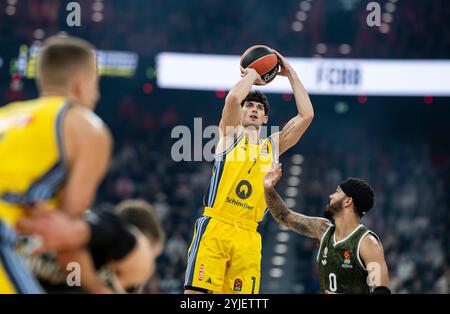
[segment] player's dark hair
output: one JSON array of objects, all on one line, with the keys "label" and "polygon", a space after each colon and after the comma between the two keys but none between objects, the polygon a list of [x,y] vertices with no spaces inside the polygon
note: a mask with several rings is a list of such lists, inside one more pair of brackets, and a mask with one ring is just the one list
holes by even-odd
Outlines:
[{"label": "player's dark hair", "polygon": [[250,91],[250,92],[247,96],[241,103],[241,107],[243,107],[246,101],[253,101],[261,103],[264,107],[265,115],[268,115],[269,109],[269,104],[266,96],[261,92],[257,90],[255,91]]},{"label": "player's dark hair", "polygon": [[142,200],[126,200],[117,205],[116,210],[117,215],[123,220],[132,225],[135,226],[154,243],[164,243],[165,239],[165,233],[153,207],[148,203]]},{"label": "player's dark hair", "polygon": [[368,183],[361,179],[355,178],[348,178],[343,182],[339,185],[345,194],[353,199],[354,209],[357,214],[361,217],[365,215],[374,205],[374,192],[372,188]]}]

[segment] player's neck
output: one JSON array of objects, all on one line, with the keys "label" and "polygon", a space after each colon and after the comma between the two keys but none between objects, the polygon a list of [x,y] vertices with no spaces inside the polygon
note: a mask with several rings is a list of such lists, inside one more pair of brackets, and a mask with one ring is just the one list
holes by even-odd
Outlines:
[{"label": "player's neck", "polygon": [[40,92],[40,97],[62,97],[70,99],[73,99],[72,95],[64,88],[59,88],[53,87],[55,88],[48,88]]},{"label": "player's neck", "polygon": [[49,89],[43,90],[39,93],[41,98],[48,97],[59,97],[63,98],[67,101],[73,105],[80,105],[82,102],[70,92],[65,89],[53,88],[55,89]]},{"label": "player's neck", "polygon": [[260,138],[260,128],[251,127],[247,127],[246,129],[245,127],[245,133],[247,134],[249,141],[250,144],[259,144]]},{"label": "player's neck", "polygon": [[352,213],[343,210],[343,211],[333,217],[333,218],[335,222],[335,235],[336,241],[339,241],[346,238],[347,237],[359,226],[360,222],[360,220]]}]

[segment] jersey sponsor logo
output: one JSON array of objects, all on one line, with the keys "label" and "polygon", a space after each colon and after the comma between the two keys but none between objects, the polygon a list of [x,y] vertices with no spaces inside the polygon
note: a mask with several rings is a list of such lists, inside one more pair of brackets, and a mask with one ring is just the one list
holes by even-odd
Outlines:
[{"label": "jersey sponsor logo", "polygon": [[236,188],[236,194],[239,198],[244,199],[246,199],[250,197],[252,193],[252,187],[250,183],[246,180],[242,180],[238,185]]},{"label": "jersey sponsor logo", "polygon": [[243,286],[242,280],[238,278],[239,279],[235,279],[234,284],[233,291],[237,291],[238,292],[242,291],[242,284]]},{"label": "jersey sponsor logo", "polygon": [[204,270],[204,266],[202,263],[199,268],[199,275],[198,279],[200,282],[203,278]]},{"label": "jersey sponsor logo", "polygon": [[228,196],[227,195],[226,202],[228,203],[245,208],[246,209],[251,210],[255,207],[247,203],[241,202],[235,199]]}]

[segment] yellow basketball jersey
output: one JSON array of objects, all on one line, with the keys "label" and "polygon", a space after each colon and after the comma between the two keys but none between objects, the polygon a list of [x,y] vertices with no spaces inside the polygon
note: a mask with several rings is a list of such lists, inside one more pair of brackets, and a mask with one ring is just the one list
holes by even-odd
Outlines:
[{"label": "yellow basketball jersey", "polygon": [[58,206],[58,195],[65,180],[67,171],[63,156],[62,137],[62,119],[68,105],[65,99],[61,97],[44,97],[29,101],[12,103],[0,109],[0,219],[13,226],[20,217],[25,214],[24,207],[29,205],[38,200],[46,201],[52,206]]},{"label": "yellow basketball jersey", "polygon": [[204,198],[205,214],[213,212],[218,212],[231,218],[257,223],[262,220],[266,209],[263,184],[264,175],[268,172],[271,166],[273,158],[273,144],[270,137],[264,140],[259,144],[250,144],[247,134],[243,133],[237,139],[234,144],[223,153],[216,157],[211,180],[207,191]]}]

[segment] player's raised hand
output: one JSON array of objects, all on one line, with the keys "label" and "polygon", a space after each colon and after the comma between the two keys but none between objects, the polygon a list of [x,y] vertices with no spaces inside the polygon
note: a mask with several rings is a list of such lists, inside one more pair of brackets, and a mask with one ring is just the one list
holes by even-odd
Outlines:
[{"label": "player's raised hand", "polygon": [[270,189],[274,188],[280,179],[282,175],[282,164],[277,162],[273,162],[272,165],[271,169],[265,175],[263,183],[265,188]]},{"label": "player's raised hand", "polygon": [[279,59],[281,68],[279,72],[278,71],[278,75],[283,76],[288,76],[294,72],[294,70],[292,66],[287,60],[286,58],[281,55],[278,51],[274,50],[274,51],[278,58]]},{"label": "player's raised hand", "polygon": [[251,68],[243,68],[241,65],[240,67],[241,77],[244,77],[248,75],[253,75],[255,80],[253,84],[255,85],[262,86],[268,84],[263,80],[261,78],[261,76],[257,73],[255,69]]}]

